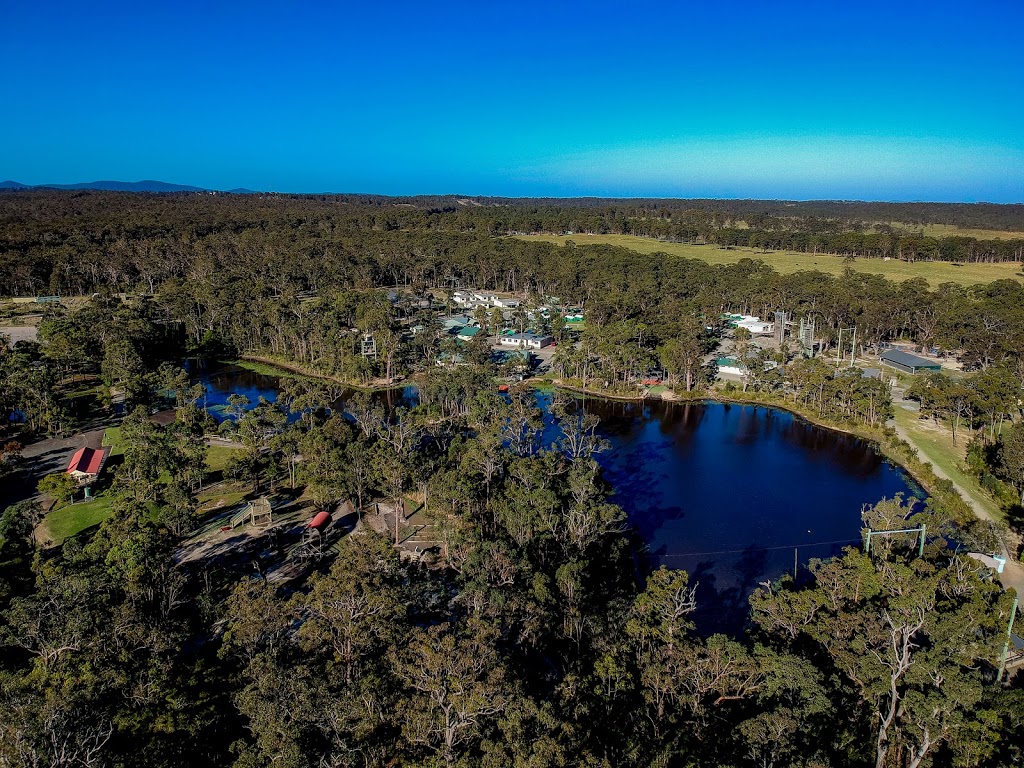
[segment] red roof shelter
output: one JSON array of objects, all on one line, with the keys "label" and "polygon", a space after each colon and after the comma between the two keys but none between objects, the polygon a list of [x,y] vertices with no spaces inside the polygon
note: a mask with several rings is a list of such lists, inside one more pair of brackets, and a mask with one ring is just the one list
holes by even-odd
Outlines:
[{"label": "red roof shelter", "polygon": [[74,454],[65,472],[81,479],[88,476],[94,477],[99,475],[106,457],[106,452],[102,449],[95,449],[87,447],[83,447]]}]

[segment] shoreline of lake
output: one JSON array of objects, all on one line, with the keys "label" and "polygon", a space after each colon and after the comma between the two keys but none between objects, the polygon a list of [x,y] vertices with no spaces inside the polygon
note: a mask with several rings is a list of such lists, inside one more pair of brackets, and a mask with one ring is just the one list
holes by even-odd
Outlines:
[{"label": "shoreline of lake", "polygon": [[[846,424],[840,425],[822,418],[793,404],[758,398],[754,394],[708,391],[693,397],[683,397],[669,390],[673,397],[653,396],[644,393],[626,394],[597,390],[576,386],[557,379],[537,379],[524,381],[524,385],[536,390],[550,389],[566,391],[572,394],[620,402],[681,404],[696,403],[714,403],[761,406],[784,411],[801,419],[814,426],[852,436],[870,443],[888,461],[908,476],[918,486],[930,495],[935,495],[934,490],[938,477],[925,466],[911,468],[886,445],[886,439],[896,439],[895,433],[889,434],[884,430],[873,430]],[[257,374],[280,377],[295,377],[334,382],[350,389],[366,392],[392,392],[419,385],[416,376],[388,385],[358,385],[335,376],[310,371],[296,364],[284,363],[268,357],[244,354],[231,360],[221,359],[212,362],[242,367]],[[246,367],[245,362],[256,364]]]},{"label": "shoreline of lake", "polygon": [[[918,460],[918,466],[909,466],[907,461],[896,453],[895,441],[900,439],[892,428],[871,428],[847,424],[837,424],[809,411],[800,409],[796,404],[756,397],[754,393],[727,393],[720,391],[709,391],[694,397],[677,396],[673,397],[651,396],[639,393],[632,395],[605,392],[562,383],[557,380],[545,380],[546,386],[579,395],[620,402],[685,404],[701,402],[760,406],[785,412],[795,416],[814,426],[855,437],[871,444],[890,463],[904,473],[926,494],[933,497],[942,494],[937,488],[941,480],[928,463]],[[966,502],[960,492],[954,489],[957,498],[966,506]],[[908,449],[913,450],[912,446],[906,444]]]}]

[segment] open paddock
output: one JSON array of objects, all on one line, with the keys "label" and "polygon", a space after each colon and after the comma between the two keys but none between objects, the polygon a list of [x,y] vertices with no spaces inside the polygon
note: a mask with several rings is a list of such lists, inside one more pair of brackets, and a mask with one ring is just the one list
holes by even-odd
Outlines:
[{"label": "open paddock", "polygon": [[616,246],[647,254],[661,252],[678,257],[701,260],[711,264],[733,264],[745,258],[761,260],[781,273],[791,273],[803,270],[815,270],[834,275],[841,275],[848,266],[857,271],[882,275],[889,279],[899,281],[915,278],[925,278],[933,288],[947,282],[966,286],[1003,279],[1024,280],[1020,262],[993,264],[969,264],[959,265],[949,262],[907,262],[869,258],[857,258],[850,264],[842,257],[820,254],[815,255],[791,251],[764,251],[748,248],[724,248],[713,244],[703,245],[665,242],[649,238],[624,235],[596,235],[575,234],[567,236],[555,235],[528,235],[516,236],[521,240],[547,242],[564,245],[567,240],[579,246],[594,245]]}]

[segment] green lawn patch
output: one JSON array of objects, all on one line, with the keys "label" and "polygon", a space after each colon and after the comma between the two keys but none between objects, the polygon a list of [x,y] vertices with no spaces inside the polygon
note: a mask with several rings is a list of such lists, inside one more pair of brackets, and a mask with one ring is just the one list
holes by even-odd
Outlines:
[{"label": "green lawn patch", "polygon": [[206,516],[223,511],[224,509],[233,507],[241,503],[248,494],[246,490],[233,485],[226,487],[222,486],[209,490],[204,490],[197,495],[197,500],[201,516]]},{"label": "green lawn patch", "polygon": [[221,361],[262,375],[280,378],[287,378],[311,381],[318,381],[317,377],[304,374],[268,363],[239,359]]},{"label": "green lawn patch", "polygon": [[42,523],[42,538],[50,540],[53,545],[61,545],[66,539],[76,535],[103,522],[111,513],[111,499],[107,496],[100,496],[88,501],[83,501],[56,509],[47,514]]},{"label": "green lawn patch", "polygon": [[102,442],[102,445],[110,449],[110,456],[116,456],[123,455],[125,444],[122,436],[120,427],[109,427],[105,429]]},{"label": "green lawn patch", "polygon": [[208,471],[213,472],[223,471],[227,466],[230,460],[242,453],[241,449],[216,445],[209,446],[206,460]]}]

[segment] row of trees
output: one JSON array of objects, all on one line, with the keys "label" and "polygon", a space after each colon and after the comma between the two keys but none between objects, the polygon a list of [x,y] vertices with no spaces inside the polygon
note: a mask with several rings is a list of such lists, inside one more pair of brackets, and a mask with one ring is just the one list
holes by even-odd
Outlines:
[{"label": "row of trees", "polygon": [[[679,337],[686,317],[713,325],[724,310],[770,317],[778,310],[814,318],[822,341],[833,344],[841,327],[858,326],[858,337],[867,347],[896,339],[958,351],[969,368],[1024,358],[1024,290],[1015,280],[968,288],[948,284],[932,289],[923,279],[894,283],[881,277],[852,271],[838,277],[814,272],[780,275],[756,260],[722,267],[661,254],[646,255],[610,246],[564,247],[490,236],[468,226],[440,227],[435,218],[523,213],[534,209],[516,205],[424,208],[381,199],[277,197],[139,196],[128,209],[117,194],[35,192],[3,196],[0,277],[15,292],[87,293],[93,291],[157,294],[146,310],[148,321],[196,351],[213,354],[233,351],[286,358],[351,381],[388,378],[428,360],[424,350],[437,343],[429,312],[416,322],[429,330],[415,345],[399,331],[395,308],[371,289],[395,285],[439,296],[459,285],[519,292],[537,297],[555,296],[586,309],[588,327],[630,321],[641,327],[652,351]],[[46,340],[60,370],[73,370],[78,355],[92,360],[99,338],[118,333],[128,319],[100,311],[79,329],[55,327]],[[104,344],[101,354],[111,372],[137,370],[154,348],[134,334],[127,344]],[[373,332],[382,353],[374,363],[357,353],[362,333]],[[652,215],[675,217],[672,206],[639,207]],[[559,206],[534,206],[537,212],[560,211]],[[587,206],[563,209],[590,212]]]}]

